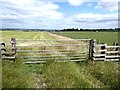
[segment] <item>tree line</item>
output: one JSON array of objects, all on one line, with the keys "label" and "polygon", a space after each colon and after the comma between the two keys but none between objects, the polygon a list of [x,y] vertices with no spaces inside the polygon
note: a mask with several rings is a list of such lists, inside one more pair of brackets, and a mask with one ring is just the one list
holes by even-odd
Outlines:
[{"label": "tree line", "polygon": [[14,30],[15,32],[15,30],[28,31],[51,31],[49,32],[54,31],[58,32],[61,31],[95,31],[93,32],[102,31],[120,31],[120,28],[116,28],[112,29],[113,28],[107,29],[84,29],[80,28],[82,29],[75,28],[77,29],[73,28],[61,29],[62,30],[52,29],[19,29],[15,28],[17,29],[13,28],[9,29],[7,28],[3,28],[5,29],[0,29],[4,31],[9,30]]},{"label": "tree line", "polygon": [[78,29],[72,28],[68,28],[70,29],[64,29],[60,31],[96,31],[94,32],[101,31],[120,31],[120,28],[118,28],[110,29],[112,28],[108,29],[80,29],[76,28]]}]

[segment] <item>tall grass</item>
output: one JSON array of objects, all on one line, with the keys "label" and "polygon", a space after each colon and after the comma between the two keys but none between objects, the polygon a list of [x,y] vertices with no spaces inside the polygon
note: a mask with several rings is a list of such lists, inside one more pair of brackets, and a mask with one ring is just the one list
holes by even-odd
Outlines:
[{"label": "tall grass", "polygon": [[[45,65],[43,72],[43,73],[47,87],[58,88],[119,88],[120,86],[118,80],[118,63],[106,62],[94,62],[88,61],[90,62],[78,62],[80,63],[69,62],[53,63],[54,62]],[[111,64],[111,68],[110,66]],[[111,70],[112,68],[112,72]]]},{"label": "tall grass", "polygon": [[[94,82],[92,81],[93,77],[92,76],[88,74],[88,75],[82,72],[83,70],[84,69],[80,70],[80,69],[77,65],[76,63],[70,62],[62,62],[60,63],[52,63],[48,65],[47,63],[47,65],[43,72],[46,84],[48,87],[57,88],[55,87],[60,88],[86,88],[95,87],[99,87],[101,85],[102,88],[102,83],[98,82]],[[103,86],[104,88],[104,85]]]},{"label": "tall grass", "polygon": [[79,63],[79,67],[83,67],[82,66],[84,67],[86,72],[90,74],[95,78],[101,82],[106,86],[104,87],[113,88],[120,88],[119,79],[119,66],[118,62],[109,62],[97,61],[99,62],[94,61],[90,61],[87,63]]},{"label": "tall grass", "polygon": [[2,66],[3,64],[2,69],[2,87],[5,88],[33,88],[34,87],[35,89],[36,85],[35,87],[36,82],[36,78],[34,73],[29,72],[28,68],[23,63],[19,61],[15,63],[11,61],[3,61],[2,64],[3,62]]},{"label": "tall grass", "polygon": [[[0,61],[0,90],[2,87],[2,61]],[[1,56],[1,55],[0,54],[0,56]]]}]

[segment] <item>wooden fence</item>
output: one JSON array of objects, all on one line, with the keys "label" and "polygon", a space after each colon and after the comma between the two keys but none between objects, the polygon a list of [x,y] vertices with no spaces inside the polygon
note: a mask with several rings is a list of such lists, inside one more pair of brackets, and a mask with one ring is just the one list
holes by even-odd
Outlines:
[{"label": "wooden fence", "polygon": [[118,46],[118,43],[113,43],[113,46],[109,46],[106,44],[98,44],[97,45],[96,40],[92,40],[93,44],[92,42],[92,58],[93,60],[97,60],[110,61],[119,61],[120,59],[120,46]]},{"label": "wooden fence", "polygon": [[[106,44],[98,44],[97,45],[96,40],[90,39],[85,39],[67,40],[16,40],[15,38],[11,38],[11,47],[7,47],[6,45],[7,44],[2,42],[1,45],[1,56],[2,60],[11,60],[15,61],[16,59],[16,57],[21,58],[21,60],[25,60],[26,63],[34,63],[38,62],[39,63],[49,61],[49,60],[64,61],[70,60],[71,61],[82,61],[91,60],[100,61],[98,60],[107,61],[119,61],[120,59],[120,45],[119,47],[118,43],[114,43],[113,46],[109,46]],[[51,43],[54,42],[53,44]],[[16,55],[17,53],[17,57]]]},{"label": "wooden fence", "polygon": [[4,60],[11,60],[15,61],[16,57],[16,39],[15,38],[11,38],[11,43],[10,41],[11,45],[9,46],[7,46],[6,43],[2,42],[0,43],[1,45],[0,52],[1,50],[1,59]]}]

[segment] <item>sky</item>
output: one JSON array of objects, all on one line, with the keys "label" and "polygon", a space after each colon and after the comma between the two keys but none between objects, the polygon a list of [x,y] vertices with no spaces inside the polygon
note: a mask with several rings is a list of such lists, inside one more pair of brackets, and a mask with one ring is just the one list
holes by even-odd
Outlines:
[{"label": "sky", "polygon": [[0,14],[0,18],[1,28],[15,28],[34,29],[55,29],[74,28],[88,28],[92,29],[101,28],[117,28],[118,26],[118,4],[119,0],[0,0],[0,9],[1,13]]}]

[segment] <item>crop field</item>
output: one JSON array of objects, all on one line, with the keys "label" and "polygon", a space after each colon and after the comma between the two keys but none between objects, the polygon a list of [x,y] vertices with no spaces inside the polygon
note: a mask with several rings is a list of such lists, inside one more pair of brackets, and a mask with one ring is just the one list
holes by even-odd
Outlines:
[{"label": "crop field", "polygon": [[[2,87],[5,88],[120,88],[119,79],[118,81],[119,75],[118,77],[119,72],[118,67],[119,69],[118,62],[111,62],[95,61],[89,60],[81,62],[69,62],[71,61],[65,62],[58,62],[50,61],[44,64],[24,64],[23,61],[24,61],[20,56],[25,55],[21,52],[15,63],[11,61],[2,61]],[[48,49],[53,50],[60,54],[59,48],[66,49],[66,50],[75,48],[80,49],[80,52],[84,52],[86,51],[86,47],[85,46],[81,47],[56,47],[48,47],[51,45],[57,45],[61,44],[62,45],[66,44],[67,42],[59,42],[53,41],[56,40],[71,40],[71,42],[68,42],[70,44],[75,44],[73,43],[82,44],[80,43],[84,44],[87,42],[83,42],[81,41],[77,42],[73,39],[80,39],[80,38],[84,39],[86,38],[91,39],[95,39],[101,43],[106,43],[110,45],[114,42],[118,42],[118,36],[117,32],[67,32],[55,32],[55,34],[47,32],[31,32],[33,31],[27,32],[19,31],[15,30],[17,31],[2,31],[2,41],[10,41],[10,38],[15,38],[18,40],[23,40],[23,41],[16,42],[18,46],[22,46],[24,50],[30,49],[32,50],[36,50],[41,49],[34,46],[38,44],[43,45],[45,45],[45,49]],[[69,57],[74,54],[79,54],[79,52],[74,52],[68,53],[71,55],[65,56]],[[47,42],[44,41],[40,42],[34,42],[34,40],[47,40]],[[24,40],[24,39],[33,40],[32,42],[24,42]],[[48,56],[54,55],[50,53]],[[33,52],[32,56],[36,54],[34,53]],[[36,55],[40,57],[40,54]]]}]

